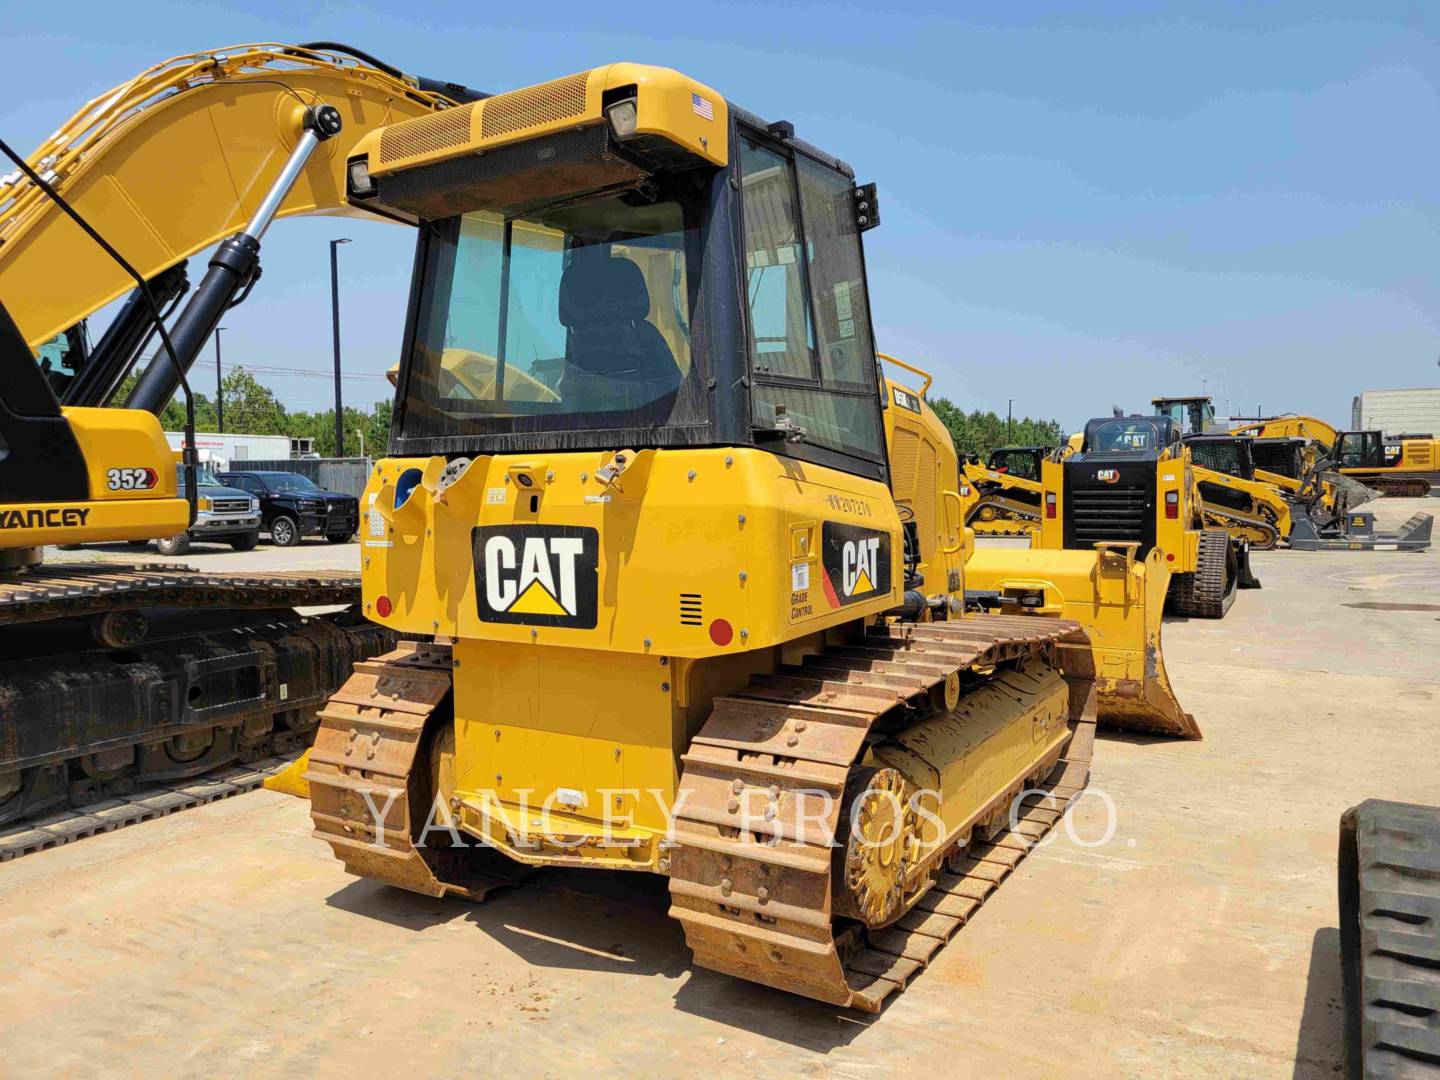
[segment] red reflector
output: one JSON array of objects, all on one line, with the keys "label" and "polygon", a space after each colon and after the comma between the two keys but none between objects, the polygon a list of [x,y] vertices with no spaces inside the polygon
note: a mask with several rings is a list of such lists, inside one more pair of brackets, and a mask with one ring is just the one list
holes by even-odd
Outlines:
[{"label": "red reflector", "polygon": [[1166,562],[1173,562],[1175,559],[1175,555],[1172,553],[1166,553]]},{"label": "red reflector", "polygon": [[1178,519],[1178,492],[1171,491],[1166,493],[1165,497],[1166,511],[1166,519]]},{"label": "red reflector", "polygon": [[1045,507],[1047,520],[1056,518],[1057,510],[1056,496],[1052,493],[1046,493],[1045,498]]},{"label": "red reflector", "polygon": [[382,617],[387,617],[392,613],[393,607],[391,600],[388,596],[382,595],[377,598],[375,605],[375,609],[378,615]]},{"label": "red reflector", "polygon": [[733,628],[727,620],[721,619],[715,619],[709,626],[709,637],[716,646],[726,646],[733,640]]}]

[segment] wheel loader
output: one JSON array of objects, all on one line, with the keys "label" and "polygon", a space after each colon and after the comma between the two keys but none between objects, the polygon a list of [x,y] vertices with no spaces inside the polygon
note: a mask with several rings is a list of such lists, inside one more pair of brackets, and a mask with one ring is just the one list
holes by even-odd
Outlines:
[{"label": "wheel loader", "polygon": [[364,664],[330,702],[306,772],[315,831],[353,873],[429,895],[479,897],[530,868],[561,866],[661,873],[698,965],[842,1006],[873,1011],[928,963],[1085,785],[1095,718],[1095,656],[1084,628],[1069,619],[967,614],[964,607],[967,543],[953,445],[916,385],[882,378],[873,341],[861,235],[879,222],[876,192],[841,161],[677,71],[620,62],[381,129],[359,142],[347,163],[350,202],[420,224],[390,449],[366,489],[362,572],[366,614],[396,632],[436,636]]},{"label": "wheel loader", "polygon": [[[158,539],[185,532],[196,516],[193,402],[185,374],[225,311],[244,298],[258,279],[261,240],[274,219],[344,209],[344,161],[359,134],[382,123],[441,112],[475,96],[463,87],[410,76],[344,46],[315,45],[255,45],[181,56],[152,67],[87,104],[26,160],[0,142],[16,169],[0,189],[0,628],[0,825],[156,785],[180,786],[164,808],[212,798],[217,785],[193,787],[194,779],[219,767],[301,748],[316,730],[315,711],[348,676],[353,662],[394,647],[395,634],[348,611],[302,616],[295,607],[353,607],[361,600],[357,573],[202,573],[188,566],[42,561],[43,546]],[[157,416],[179,390],[187,403],[186,450],[179,473]],[[203,279],[186,301],[185,258],[219,243]],[[84,321],[101,307],[124,296],[116,316],[92,345]],[[116,400],[117,391],[151,346],[156,353],[128,400]],[[104,810],[106,829],[154,813],[144,806]],[[33,833],[0,843],[0,857],[55,840]]]}]

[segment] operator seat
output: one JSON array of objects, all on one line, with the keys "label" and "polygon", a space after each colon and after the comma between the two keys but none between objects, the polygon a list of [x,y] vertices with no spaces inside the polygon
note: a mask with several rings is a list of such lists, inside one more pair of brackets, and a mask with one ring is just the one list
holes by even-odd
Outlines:
[{"label": "operator seat", "polygon": [[602,411],[640,407],[678,389],[681,377],[672,352],[659,330],[648,321],[650,298],[643,273],[635,262],[625,257],[609,257],[597,251],[579,251],[560,279],[558,320],[567,328],[566,366],[559,387],[565,406],[576,411]]}]

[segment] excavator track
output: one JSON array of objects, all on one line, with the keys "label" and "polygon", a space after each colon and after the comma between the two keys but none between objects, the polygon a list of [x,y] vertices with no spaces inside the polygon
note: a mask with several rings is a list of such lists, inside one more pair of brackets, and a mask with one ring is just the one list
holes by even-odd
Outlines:
[{"label": "excavator track", "polygon": [[432,808],[431,754],[441,741],[423,739],[431,716],[450,707],[452,657],[449,644],[403,641],[394,651],[356,665],[354,674],[320,712],[321,722],[305,775],[310,791],[313,835],[328,842],[348,872],[433,897],[455,895],[478,901],[495,888],[513,884],[525,869],[487,848],[446,846],[447,834],[441,831],[417,845],[428,823],[412,813],[414,807]]},{"label": "excavator track", "polygon": [[1172,578],[1171,591],[1172,606],[1177,613],[1191,617],[1222,618],[1234,602],[1237,585],[1237,575],[1232,568],[1231,539],[1225,531],[1217,529],[1205,529],[1200,535],[1196,570],[1192,573],[1175,574]]},{"label": "excavator track", "polygon": [[[1096,721],[1088,641],[1076,623],[1008,616],[977,616],[950,623],[882,626],[773,675],[757,676],[740,692],[720,698],[684,757],[670,867],[671,914],[682,923],[697,965],[841,1006],[873,1012],[919,973],[1055,823],[1087,783]],[[1069,736],[1035,768],[1004,785],[967,824],[964,836],[908,869],[901,916],[872,930],[835,912],[837,859],[832,845],[846,792],[856,780],[867,744],[883,737],[887,724],[960,680],[985,682],[1000,664],[1062,658],[1070,699]],[[791,814],[799,802],[821,797],[829,818]],[[738,819],[741,807],[765,807],[763,820]]]},{"label": "excavator track", "polygon": [[11,857],[44,838],[16,833],[54,823],[68,836],[129,822],[135,802],[154,792],[193,787],[223,770],[298,751],[308,745],[316,725],[315,712],[347,677],[355,661],[393,647],[395,634],[348,611],[326,616],[302,616],[293,607],[352,605],[360,600],[358,575],[338,573],[202,574],[191,568],[147,565],[84,564],[35,567],[0,580],[0,823],[14,842],[0,845]]},{"label": "excavator track", "polygon": [[1390,497],[1407,497],[1420,498],[1427,497],[1431,491],[1430,480],[1381,476],[1364,478],[1363,482],[1367,486],[1378,491],[1380,495]]},{"label": "excavator track", "polygon": [[355,572],[203,573],[193,567],[150,563],[126,564],[106,563],[43,565],[0,579],[0,626],[155,607],[212,607],[256,610],[358,603],[360,599],[360,578]]}]

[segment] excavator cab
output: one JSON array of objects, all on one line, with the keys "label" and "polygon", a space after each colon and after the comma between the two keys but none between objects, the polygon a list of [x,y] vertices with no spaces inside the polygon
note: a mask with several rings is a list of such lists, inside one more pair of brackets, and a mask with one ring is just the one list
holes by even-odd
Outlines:
[{"label": "excavator cab", "polygon": [[1331,455],[1339,468],[1393,468],[1400,456],[1399,442],[1387,443],[1381,432],[1372,430],[1339,432]]},{"label": "excavator cab", "polygon": [[1154,398],[1152,404],[1154,415],[1167,416],[1176,422],[1184,435],[1206,434],[1215,426],[1215,411],[1212,400],[1209,396],[1188,396],[1184,397]]}]

